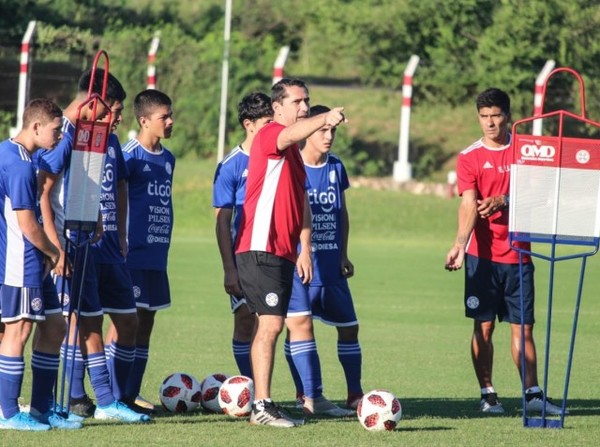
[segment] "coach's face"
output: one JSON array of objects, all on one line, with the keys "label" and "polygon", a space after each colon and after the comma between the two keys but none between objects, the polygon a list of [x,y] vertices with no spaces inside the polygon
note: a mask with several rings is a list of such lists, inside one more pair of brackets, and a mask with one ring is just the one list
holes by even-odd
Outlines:
[{"label": "coach's face", "polygon": [[286,94],[281,103],[277,102],[272,103],[275,114],[275,121],[276,121],[286,126],[293,124],[299,120],[308,117],[310,106],[310,100],[307,89],[297,86],[286,86]]}]

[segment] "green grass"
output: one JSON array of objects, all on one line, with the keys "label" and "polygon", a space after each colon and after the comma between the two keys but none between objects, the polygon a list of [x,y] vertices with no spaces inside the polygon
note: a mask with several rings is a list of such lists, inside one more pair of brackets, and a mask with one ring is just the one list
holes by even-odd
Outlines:
[{"label": "green grass", "polygon": [[[90,421],[81,432],[37,434],[2,432],[1,445],[116,445],[307,446],[356,446],[511,445],[545,446],[595,445],[600,437],[598,418],[600,411],[600,360],[597,348],[600,338],[600,311],[596,304],[600,283],[597,258],[589,260],[569,395],[570,412],[563,430],[523,428],[520,411],[520,384],[510,356],[509,330],[505,325],[498,325],[495,340],[495,383],[508,413],[502,417],[484,416],[477,411],[479,391],[469,357],[470,322],[463,317],[462,292],[462,273],[447,273],[442,265],[455,231],[457,201],[390,191],[378,192],[365,189],[352,189],[346,194],[352,222],[350,255],[357,269],[351,285],[361,326],[360,336],[364,358],[363,379],[364,389],[386,388],[398,395],[403,407],[403,417],[396,431],[389,433],[369,433],[355,420],[310,419],[306,425],[289,431],[249,426],[246,421],[229,419],[225,416],[196,413],[186,416],[159,416],[148,426],[126,426]],[[237,373],[230,346],[232,323],[228,300],[223,291],[221,265],[214,237],[210,192],[214,163],[179,159],[175,184],[176,228],[170,259],[170,275],[174,305],[158,315],[152,342],[149,365],[141,394],[156,401],[160,382],[172,371],[187,371],[200,379],[212,372]],[[557,265],[549,393],[556,398],[561,394],[578,265],[568,262]],[[336,357],[334,330],[319,323],[315,325],[326,396],[340,402],[345,396],[343,374]],[[294,394],[281,343],[278,347],[273,384],[273,398],[284,404],[291,404]],[[537,261],[537,343],[542,358],[544,342],[548,263]]]}]

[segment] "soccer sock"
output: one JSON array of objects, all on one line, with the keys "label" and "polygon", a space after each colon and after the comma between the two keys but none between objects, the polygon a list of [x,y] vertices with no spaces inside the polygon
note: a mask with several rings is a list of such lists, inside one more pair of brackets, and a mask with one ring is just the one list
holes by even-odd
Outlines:
[{"label": "soccer sock", "polygon": [[484,395],[488,394],[495,393],[495,391],[494,387],[484,387],[486,388],[481,388],[481,394]]},{"label": "soccer sock", "polygon": [[285,340],[284,349],[285,357],[289,366],[289,367],[296,390],[296,395],[300,396],[304,395],[304,391],[302,381],[294,363],[291,352],[290,347],[290,343],[288,339]]},{"label": "soccer sock", "polygon": [[295,366],[302,381],[303,390],[306,397],[314,399],[322,396],[322,381],[320,363],[315,340],[311,339],[297,342],[290,342],[290,352]]},{"label": "soccer sock", "polygon": [[148,360],[149,354],[149,346],[137,345],[135,349],[135,356],[129,377],[127,382],[126,397],[135,399],[140,394],[141,386]]},{"label": "soccer sock", "polygon": [[243,375],[252,378],[252,372],[250,360],[250,350],[251,342],[242,342],[232,339],[232,345],[233,355],[241,375]]},{"label": "soccer sock", "polygon": [[17,357],[13,357],[0,355],[0,410],[1,415],[4,419],[8,419],[19,413],[18,398],[20,394],[24,375],[25,364],[23,356]]},{"label": "soccer sock", "polygon": [[530,394],[541,393],[542,391],[540,387],[538,386],[534,386],[527,389],[526,390],[526,394]]},{"label": "soccer sock", "polygon": [[338,358],[344,370],[347,384],[348,392],[361,394],[362,392],[361,380],[362,358],[361,348],[358,341],[337,341],[337,348]]},{"label": "soccer sock", "polygon": [[131,372],[135,356],[135,346],[124,346],[113,342],[111,345],[111,356],[112,360],[110,366],[109,371],[113,393],[116,400],[122,400],[127,397],[126,395],[126,391],[127,382]]},{"label": "soccer sock", "polygon": [[73,363],[73,346],[64,344],[61,347],[61,355],[64,363],[64,367],[67,368],[67,375],[70,385],[70,398],[83,398],[86,394],[84,382],[85,374],[85,363],[82,356],[81,351],[79,346],[76,346],[75,351],[75,358]]},{"label": "soccer sock", "polygon": [[97,404],[98,406],[103,407],[110,405],[116,399],[114,399],[110,385],[110,380],[104,352],[97,352],[99,353],[88,354],[84,360],[86,363],[90,377],[90,381],[95,393]]},{"label": "soccer sock", "polygon": [[60,360],[59,354],[51,354],[34,351],[31,358],[32,376],[31,408],[37,410],[38,414],[43,414],[49,411],[53,400],[53,388],[57,378]]}]

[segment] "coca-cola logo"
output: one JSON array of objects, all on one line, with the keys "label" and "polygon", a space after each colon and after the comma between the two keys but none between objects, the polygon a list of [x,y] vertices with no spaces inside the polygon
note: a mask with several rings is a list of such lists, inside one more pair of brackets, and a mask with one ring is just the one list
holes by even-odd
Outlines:
[{"label": "coca-cola logo", "polygon": [[331,241],[335,240],[335,235],[336,235],[335,231],[326,231],[322,232],[314,232],[312,235],[312,240],[315,241]]},{"label": "coca-cola logo", "polygon": [[148,233],[157,234],[161,234],[166,235],[170,233],[170,225],[168,224],[159,225],[157,224],[150,224],[148,228]]}]

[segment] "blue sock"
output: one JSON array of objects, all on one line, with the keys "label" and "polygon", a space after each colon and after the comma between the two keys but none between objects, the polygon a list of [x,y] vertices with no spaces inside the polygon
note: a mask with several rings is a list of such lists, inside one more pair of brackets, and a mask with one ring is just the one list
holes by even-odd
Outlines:
[{"label": "blue sock", "polygon": [[314,339],[296,342],[290,342],[290,350],[293,362],[298,372],[302,382],[304,393],[308,398],[317,398],[321,396],[323,387],[320,367],[320,363],[315,340]]},{"label": "blue sock", "polygon": [[112,359],[109,370],[111,387],[113,391],[113,395],[116,400],[122,400],[126,398],[127,386],[128,379],[131,373],[132,368],[135,356],[135,346],[124,346],[112,341],[111,348],[111,355]]},{"label": "blue sock", "polygon": [[75,358],[73,362],[73,345],[69,345],[63,344],[61,347],[61,355],[63,359],[64,365],[67,369],[67,375],[70,385],[70,398],[82,398],[87,394],[85,388],[84,382],[85,376],[85,363],[82,356],[79,345],[75,347]]},{"label": "blue sock", "polygon": [[241,375],[243,375],[252,378],[252,372],[250,358],[250,350],[251,342],[243,342],[232,340],[232,348],[234,357],[239,370]]},{"label": "blue sock", "polygon": [[141,386],[148,360],[149,352],[149,346],[137,345],[135,349],[135,356],[129,377],[127,382],[126,397],[135,399],[140,394]]},{"label": "blue sock", "polygon": [[362,354],[360,345],[358,341],[353,341],[347,342],[338,340],[337,347],[338,358],[344,370],[349,394],[350,393],[362,393],[361,378]]},{"label": "blue sock", "polygon": [[41,415],[49,411],[53,401],[53,389],[57,379],[60,360],[59,354],[51,354],[34,351],[31,358],[32,376],[31,408],[37,410]]},{"label": "blue sock", "polygon": [[21,393],[21,388],[23,380],[25,365],[23,357],[12,357],[0,355],[0,408],[3,419],[10,419],[19,412],[18,399]]},{"label": "blue sock", "polygon": [[285,339],[284,350],[285,355],[296,390],[296,396],[298,397],[304,395],[304,389],[302,383],[302,381],[294,363],[290,349],[290,343],[288,339]]},{"label": "blue sock", "polygon": [[104,352],[97,352],[99,353],[88,354],[84,360],[86,363],[90,377],[90,381],[95,393],[97,404],[98,406],[103,407],[111,404],[116,399],[114,399],[110,385],[109,374],[106,363],[106,360]]}]

